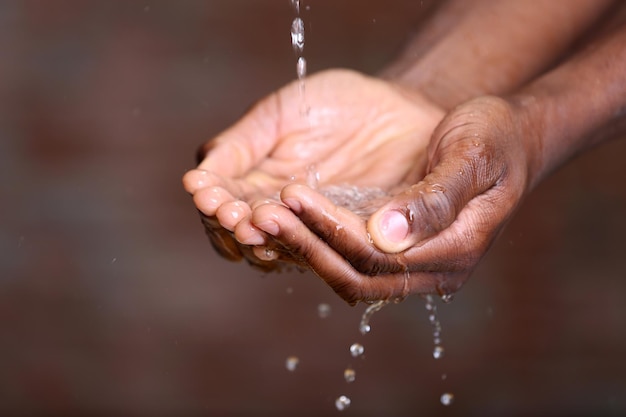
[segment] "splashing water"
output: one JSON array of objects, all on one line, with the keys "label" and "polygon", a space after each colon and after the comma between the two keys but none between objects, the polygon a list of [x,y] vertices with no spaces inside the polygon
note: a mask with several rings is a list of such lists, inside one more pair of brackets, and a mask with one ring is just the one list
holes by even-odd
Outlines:
[{"label": "splashing water", "polygon": [[385,203],[390,195],[381,188],[373,187],[362,187],[347,185],[330,185],[321,187],[319,191],[336,205],[341,206],[360,216],[365,220]]}]

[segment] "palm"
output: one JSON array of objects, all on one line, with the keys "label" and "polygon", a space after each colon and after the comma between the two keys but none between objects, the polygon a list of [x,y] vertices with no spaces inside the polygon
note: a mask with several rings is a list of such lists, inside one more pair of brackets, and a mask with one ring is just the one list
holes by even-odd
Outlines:
[{"label": "palm", "polygon": [[223,137],[237,137],[242,141],[255,141],[253,155],[237,162],[237,170],[230,170],[222,165],[232,164],[233,158],[214,158],[207,163],[210,169],[234,181],[229,188],[239,198],[247,200],[257,196],[272,196],[289,182],[309,183],[314,174],[320,186],[336,184],[348,184],[388,189],[411,176],[421,174],[426,164],[425,150],[433,129],[442,116],[441,112],[419,97],[410,97],[387,83],[347,71],[336,70],[325,72],[306,80],[304,95],[297,82],[289,85],[262,102]]},{"label": "palm", "polygon": [[[250,214],[257,201],[274,197],[288,184],[301,183],[323,187],[344,184],[389,190],[405,182],[414,182],[424,174],[427,160],[426,150],[432,131],[443,116],[443,112],[416,94],[410,94],[382,81],[345,70],[331,70],[307,79],[304,92],[298,83],[292,83],[259,103],[235,125],[204,146],[206,156],[197,169],[189,172],[184,179],[186,189],[193,195],[211,241],[220,254],[231,260],[238,260],[244,257],[253,264],[272,269],[276,264],[262,262],[257,258],[265,253],[260,248],[268,243],[265,234],[250,223]],[[291,261],[288,252],[285,259]]]}]

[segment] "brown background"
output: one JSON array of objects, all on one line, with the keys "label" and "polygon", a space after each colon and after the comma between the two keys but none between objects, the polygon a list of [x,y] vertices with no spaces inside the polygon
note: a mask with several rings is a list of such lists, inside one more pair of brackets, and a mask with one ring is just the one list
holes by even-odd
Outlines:
[{"label": "brown background", "polygon": [[[295,77],[295,59],[288,40],[292,11],[287,0],[140,1],[128,0],[1,0],[0,13],[0,415],[108,415],[129,416],[238,415],[306,416],[337,415],[332,402],[343,393],[354,401],[346,415],[372,416],[465,415],[607,415],[626,415],[626,163],[626,143],[618,140],[583,156],[544,183],[526,203],[453,304],[440,307],[446,358],[437,362],[431,357],[432,341],[423,302],[415,296],[374,316],[372,333],[362,338],[356,330],[363,307],[349,308],[311,274],[262,275],[241,264],[230,264],[213,254],[190,199],[183,191],[179,179],[192,166],[195,147],[236,120],[253,101]],[[304,16],[308,29],[305,49],[310,71],[342,66],[373,73],[394,56],[422,9],[419,1],[314,0]],[[366,359],[353,360],[346,349],[355,340],[366,346]],[[357,369],[357,381],[349,386],[342,379],[342,371],[350,363]],[[320,301],[332,304],[332,317],[322,321],[315,312]],[[300,356],[298,372],[288,374],[283,365],[288,355]],[[456,402],[448,409],[438,404],[440,394],[454,392]]]}]

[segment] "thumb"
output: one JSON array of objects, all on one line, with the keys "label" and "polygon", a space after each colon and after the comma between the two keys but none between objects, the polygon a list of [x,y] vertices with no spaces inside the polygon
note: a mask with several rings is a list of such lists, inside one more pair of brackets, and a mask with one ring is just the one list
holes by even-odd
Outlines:
[{"label": "thumb", "polygon": [[445,147],[439,146],[436,152],[435,165],[423,180],[396,196],[371,216],[368,222],[368,231],[375,246],[388,254],[401,252],[437,234],[450,226],[468,203],[474,198],[482,194],[497,183],[502,171],[496,162],[489,145],[479,141],[472,132],[470,142],[463,139],[448,141]]}]

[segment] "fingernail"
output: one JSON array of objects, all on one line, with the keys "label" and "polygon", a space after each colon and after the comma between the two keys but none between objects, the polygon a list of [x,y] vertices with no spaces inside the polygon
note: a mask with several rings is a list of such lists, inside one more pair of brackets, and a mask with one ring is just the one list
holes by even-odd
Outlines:
[{"label": "fingernail", "polygon": [[269,220],[268,220],[255,224],[256,227],[273,236],[274,236],[278,235],[279,231],[279,227],[277,223],[273,221]]},{"label": "fingernail", "polygon": [[297,214],[298,214],[302,211],[302,207],[301,202],[297,200],[292,198],[287,198],[283,200],[283,203],[287,205],[291,210],[293,212]]},{"label": "fingernail", "polygon": [[408,222],[404,214],[396,210],[390,210],[384,213],[380,221],[380,230],[383,236],[389,241],[395,243],[402,242],[408,236],[409,230]]}]

